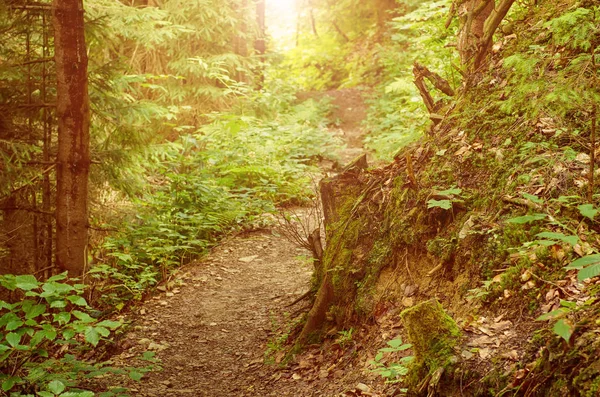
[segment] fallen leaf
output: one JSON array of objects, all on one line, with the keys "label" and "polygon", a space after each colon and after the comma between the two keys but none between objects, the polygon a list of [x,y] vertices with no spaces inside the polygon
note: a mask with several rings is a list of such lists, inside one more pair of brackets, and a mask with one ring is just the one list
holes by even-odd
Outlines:
[{"label": "fallen leaf", "polygon": [[490,355],[491,353],[491,349],[487,348],[480,348],[478,352],[480,357],[483,359],[487,359]]}]

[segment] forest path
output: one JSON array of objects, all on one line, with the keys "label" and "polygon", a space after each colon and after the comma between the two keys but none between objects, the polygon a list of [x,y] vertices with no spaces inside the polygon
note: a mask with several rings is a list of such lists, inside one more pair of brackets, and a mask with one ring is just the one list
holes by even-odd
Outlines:
[{"label": "forest path", "polygon": [[[183,267],[161,294],[144,303],[133,319],[133,328],[124,341],[125,351],[115,358],[116,362],[131,365],[130,360],[147,350],[155,350],[164,370],[148,373],[140,383],[131,384],[135,396],[205,396],[209,397],[274,396],[329,396],[327,389],[335,387],[335,379],[302,380],[291,371],[264,363],[268,342],[276,339],[290,320],[286,312],[302,309],[302,303],[292,308],[286,307],[308,290],[313,265],[307,260],[311,253],[297,247],[273,230],[262,230],[229,237],[213,249],[206,259]],[[344,165],[362,152],[360,125],[365,113],[360,90],[342,90],[322,93],[310,93],[307,97],[332,96],[335,109],[331,120],[339,120],[337,129],[331,131],[346,140],[347,146],[339,155]],[[272,348],[270,358],[278,362],[284,353]],[[339,372],[334,376],[343,377]]]}]

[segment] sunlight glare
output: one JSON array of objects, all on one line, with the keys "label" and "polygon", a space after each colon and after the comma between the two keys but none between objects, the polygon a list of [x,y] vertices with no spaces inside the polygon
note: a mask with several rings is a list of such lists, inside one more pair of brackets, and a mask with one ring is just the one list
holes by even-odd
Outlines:
[{"label": "sunlight glare", "polygon": [[281,49],[288,47],[293,40],[296,25],[297,13],[297,0],[266,0],[266,20],[268,34],[272,37],[275,46]]}]

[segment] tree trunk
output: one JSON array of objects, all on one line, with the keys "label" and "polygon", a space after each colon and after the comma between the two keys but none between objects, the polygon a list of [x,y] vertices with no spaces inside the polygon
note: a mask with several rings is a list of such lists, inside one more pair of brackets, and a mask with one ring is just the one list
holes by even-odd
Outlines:
[{"label": "tree trunk", "polygon": [[84,13],[82,0],[53,0],[53,23],[55,34],[55,56],[57,76],[57,108],[58,130],[57,180],[56,219],[56,263],[59,268],[68,271],[70,276],[80,276],[84,271],[86,260],[86,249],[88,237],[88,181],[90,164],[89,133],[90,112],[89,106],[87,70],[87,57],[84,33]]},{"label": "tree trunk", "polygon": [[469,0],[462,3],[459,7],[458,12],[460,20],[460,28],[458,40],[458,48],[460,55],[462,65],[469,69],[476,69],[475,64],[475,60],[479,51],[479,45],[484,35],[484,30],[485,22],[492,12],[494,8],[494,0]]},{"label": "tree trunk", "polygon": [[493,44],[493,36],[502,21],[507,14],[515,0],[502,0],[496,5],[496,0],[466,0],[458,8],[458,13],[460,21],[460,28],[458,40],[458,48],[461,58],[461,62],[468,74],[471,74],[479,70],[483,66]]},{"label": "tree trunk", "polygon": [[266,52],[266,26],[265,19],[266,5],[265,0],[259,0],[256,5],[256,19],[257,23],[258,33],[257,37],[255,41],[255,48],[256,52],[260,55],[264,55]]},{"label": "tree trunk", "polygon": [[259,0],[256,5],[256,20],[258,32],[257,37],[254,44],[255,50],[258,53],[261,64],[259,66],[256,72],[257,76],[257,89],[259,90],[263,89],[265,76],[264,75],[264,56],[266,52],[266,21],[265,17],[266,9],[266,4],[265,0]]}]

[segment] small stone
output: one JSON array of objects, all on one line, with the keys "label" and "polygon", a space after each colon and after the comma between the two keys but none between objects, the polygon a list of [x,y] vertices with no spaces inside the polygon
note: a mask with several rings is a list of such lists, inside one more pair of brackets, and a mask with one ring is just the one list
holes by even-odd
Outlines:
[{"label": "small stone", "polygon": [[213,322],[208,325],[212,326],[216,326],[219,325],[215,322]]},{"label": "small stone", "polygon": [[239,258],[238,261],[245,263],[249,263],[253,261],[258,258],[258,255],[251,255],[253,256],[243,257]]},{"label": "small stone", "polygon": [[165,297],[173,297],[174,295],[175,294],[171,292],[167,292],[165,295],[167,296]]},{"label": "small stone", "polygon": [[292,376],[293,381],[294,380],[298,380],[302,379],[301,375],[300,375],[296,373],[295,372]]},{"label": "small stone", "polygon": [[358,383],[355,388],[356,389],[361,391],[362,392],[369,393],[371,389],[370,388],[370,387],[363,383]]},{"label": "small stone", "polygon": [[159,305],[164,306],[168,306],[168,302],[164,301],[160,301],[159,304]]},{"label": "small stone", "polygon": [[162,384],[169,388],[172,388],[174,384],[173,383],[171,380],[166,380],[161,382]]},{"label": "small stone", "polygon": [[461,353],[461,356],[466,360],[470,360],[474,355],[471,351],[467,350],[463,350]]}]

